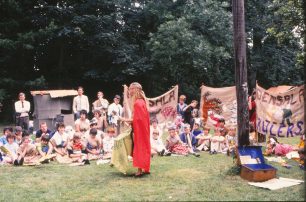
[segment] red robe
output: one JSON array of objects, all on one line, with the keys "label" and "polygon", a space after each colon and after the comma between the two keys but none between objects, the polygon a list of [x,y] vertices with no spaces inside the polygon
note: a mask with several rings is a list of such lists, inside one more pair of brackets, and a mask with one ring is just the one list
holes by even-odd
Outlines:
[{"label": "red robe", "polygon": [[147,109],[145,101],[142,99],[137,99],[134,104],[133,127],[134,136],[133,141],[134,141],[133,154],[133,166],[139,168],[145,169],[145,173],[150,171],[150,159],[151,155],[150,136],[150,128],[149,113]]}]

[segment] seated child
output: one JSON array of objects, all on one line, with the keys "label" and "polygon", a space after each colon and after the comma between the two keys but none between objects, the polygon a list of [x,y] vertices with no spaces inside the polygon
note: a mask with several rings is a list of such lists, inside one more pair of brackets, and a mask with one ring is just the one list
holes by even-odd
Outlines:
[{"label": "seated child", "polygon": [[15,133],[15,142],[19,145],[20,145],[22,141],[22,136],[23,138],[22,134],[23,136],[23,132],[21,133],[17,132],[19,133]]},{"label": "seated child", "polygon": [[45,156],[49,154],[51,154],[52,150],[52,146],[53,145],[49,144],[49,135],[45,134],[41,136],[41,139],[39,143],[36,143],[36,146],[38,151],[41,156]]},{"label": "seated child", "polygon": [[115,129],[114,128],[109,126],[106,131],[106,133],[102,141],[103,153],[103,157],[101,158],[106,159],[110,159],[112,155],[112,152],[114,144]]},{"label": "seated child", "polygon": [[101,150],[101,146],[102,144],[100,136],[97,136],[98,131],[97,130],[96,128],[91,128],[87,137],[86,135],[86,151],[88,155],[88,159],[91,160],[95,160],[99,158],[100,156]]},{"label": "seated child", "polygon": [[159,128],[157,119],[154,119],[150,122],[152,122],[150,126],[150,136],[152,139],[153,133],[153,131],[157,131],[160,137],[162,135],[162,131],[160,127]]},{"label": "seated child", "polygon": [[201,126],[200,121],[195,121],[194,126],[192,132],[191,132],[194,137],[198,137],[196,136],[201,135],[203,134],[203,130],[200,129],[200,124]]},{"label": "seated child", "polygon": [[79,163],[83,161],[83,159],[85,163],[86,158],[85,149],[85,145],[81,140],[82,135],[80,132],[76,132],[73,136],[72,140],[70,141],[69,142],[67,145],[68,156],[72,159],[73,162],[79,162]]},{"label": "seated child", "polygon": [[36,147],[31,141],[29,136],[24,136],[21,144],[18,150],[18,156],[17,161],[14,162],[14,165],[21,165],[25,164],[30,165],[37,164],[40,162],[38,161],[40,157],[36,149]]},{"label": "seated child", "polygon": [[228,133],[225,138],[226,145],[227,149],[227,154],[229,157],[230,153],[232,157],[233,156],[235,155],[235,150],[237,143],[236,130],[237,129],[233,127],[231,128],[230,128]]},{"label": "seated child", "polygon": [[156,130],[153,130],[151,138],[151,155],[155,155],[157,154],[161,156],[165,155],[166,154],[170,155],[169,154],[171,153],[167,152],[167,151],[160,137],[161,135],[159,134],[159,130],[155,129]]},{"label": "seated child", "polygon": [[65,133],[65,126],[63,123],[59,123],[57,127],[57,131],[54,134],[50,140],[50,142],[54,151],[56,155],[56,160],[60,163],[71,163],[71,161],[68,156],[67,149],[68,139],[69,141],[68,135],[69,134]]},{"label": "seated child", "polygon": [[50,159],[56,156],[57,155],[51,154],[53,149],[51,143],[49,143],[49,135],[47,134],[43,134],[40,139],[40,140],[41,141],[36,143],[36,148],[41,157],[39,160],[41,162],[48,163]]},{"label": "seated child", "polygon": [[188,124],[184,124],[184,132],[179,136],[182,142],[186,144],[187,145],[189,149],[189,153],[193,154],[196,148],[195,149],[197,142],[197,141],[193,135],[192,136],[190,125]]},{"label": "seated child", "polygon": [[183,125],[183,119],[181,115],[178,115],[175,120],[175,124],[177,131],[178,129],[178,134],[182,133],[183,131],[183,127],[184,123]]},{"label": "seated child", "polygon": [[225,119],[221,118],[220,120],[219,118],[219,121],[217,125],[217,129],[219,130],[221,136],[225,137],[228,132],[228,130],[225,126]]},{"label": "seated child", "polygon": [[6,136],[7,142],[4,146],[5,150],[6,148],[5,154],[4,158],[3,156],[4,163],[12,164],[17,158],[17,152],[19,148],[19,146],[15,141],[15,135],[14,135],[10,133]]},{"label": "seated child", "polygon": [[7,141],[6,137],[9,133],[10,135],[13,131],[14,130],[10,127],[5,127],[3,130],[3,136],[0,137],[0,142],[3,146],[4,145],[8,142]]},{"label": "seated child", "polygon": [[210,154],[214,154],[222,152],[224,148],[225,139],[221,134],[219,129],[215,129],[215,133],[213,137],[211,139]]},{"label": "seated child", "polygon": [[189,153],[189,149],[188,149],[187,145],[183,144],[183,143],[180,139],[176,132],[176,126],[174,125],[175,126],[170,126],[168,127],[168,131],[169,135],[166,140],[166,149],[168,149],[170,153],[181,155],[187,155]]},{"label": "seated child", "polygon": [[198,145],[197,149],[200,151],[209,151],[210,147],[210,140],[212,136],[209,134],[210,128],[206,127],[204,127],[204,133],[200,134],[201,135],[196,136],[196,138],[198,141]]}]

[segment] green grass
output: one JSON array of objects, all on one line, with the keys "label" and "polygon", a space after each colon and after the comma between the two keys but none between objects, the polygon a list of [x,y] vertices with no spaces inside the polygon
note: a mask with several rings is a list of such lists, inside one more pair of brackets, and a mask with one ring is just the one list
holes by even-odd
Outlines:
[{"label": "green grass", "polygon": [[[304,201],[304,184],[299,185],[272,191],[251,186],[238,175],[233,174],[233,159],[223,154],[212,155],[202,152],[200,158],[192,156],[184,157],[153,157],[151,163],[151,175],[147,175],[142,178],[136,178],[124,175],[108,165],[96,165],[94,161],[89,166],[71,167],[65,165],[61,165],[54,162],[34,167],[24,167],[0,166],[0,201],[114,201],[193,201],[216,200],[242,200],[269,201],[274,200],[297,201]],[[277,163],[269,163],[278,169],[277,176],[298,179],[304,179],[304,171],[300,170],[297,163],[293,161],[288,162],[293,166],[290,170],[282,167]],[[290,140],[294,142],[299,139],[294,138]]]}]

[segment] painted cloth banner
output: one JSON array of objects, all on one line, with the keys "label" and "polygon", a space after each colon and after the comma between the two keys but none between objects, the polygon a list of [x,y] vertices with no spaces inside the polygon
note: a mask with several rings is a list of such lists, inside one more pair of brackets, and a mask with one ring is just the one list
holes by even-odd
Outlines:
[{"label": "painted cloth banner", "polygon": [[302,135],[304,132],[304,85],[290,88],[289,90],[283,91],[280,90],[278,91],[274,89],[273,91],[266,90],[258,85],[256,87],[256,116],[257,114],[256,127],[258,132],[267,135],[275,136],[280,137],[292,137],[298,135]]},{"label": "painted cloth banner", "polygon": [[[177,115],[176,108],[178,101],[178,85],[177,85],[172,88],[172,89],[160,96],[153,98],[147,98],[148,104],[148,110],[150,114],[150,119],[152,120],[153,118],[157,119],[159,124],[164,124],[170,121],[174,121]],[[128,94],[128,88],[125,84],[124,87],[124,102],[123,104],[125,117],[130,117],[131,115],[130,104],[130,100]]]},{"label": "painted cloth banner", "polygon": [[209,126],[215,126],[220,118],[225,118],[225,125],[235,127],[237,126],[237,109],[236,88],[235,86],[230,87],[216,88],[209,87],[202,85],[201,88],[201,99],[200,103],[201,115],[204,121]]}]

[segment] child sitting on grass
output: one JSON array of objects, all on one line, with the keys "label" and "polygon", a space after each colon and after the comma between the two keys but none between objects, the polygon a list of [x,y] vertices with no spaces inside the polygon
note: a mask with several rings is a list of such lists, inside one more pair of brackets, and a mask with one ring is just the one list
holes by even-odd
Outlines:
[{"label": "child sitting on grass", "polygon": [[225,138],[222,136],[221,135],[220,131],[217,127],[217,129],[215,129],[215,133],[214,135],[211,139],[210,154],[215,154],[220,153],[222,152],[224,148]]},{"label": "child sitting on grass", "polygon": [[22,143],[19,148],[18,151],[18,158],[14,161],[14,165],[24,165],[22,164],[31,165],[35,165],[39,163],[39,161],[38,161],[40,157],[36,149],[36,146],[32,143],[31,142],[30,135],[29,137],[28,135],[23,137]]},{"label": "child sitting on grass", "polygon": [[99,131],[95,128],[91,128],[89,132],[89,134],[86,138],[86,151],[88,155],[88,159],[91,160],[95,160],[99,158],[100,157],[101,149],[101,144],[102,144],[100,136],[97,136],[98,132]]},{"label": "child sitting on grass", "polygon": [[85,148],[86,148],[84,143],[82,143],[81,139],[82,135],[80,132],[76,132],[73,136],[73,137],[72,141],[69,142],[67,146],[68,155],[72,160],[74,162],[79,162],[79,163],[83,161],[87,163],[88,163],[86,160]]},{"label": "child sitting on grass", "polygon": [[204,127],[204,129],[203,133],[197,136],[196,137],[197,141],[198,139],[198,145],[197,149],[200,151],[209,151],[210,147],[210,141],[212,136],[209,134],[210,128],[206,127]]},{"label": "child sitting on grass", "polygon": [[184,144],[183,143],[178,135],[177,136],[176,130],[176,126],[174,125],[168,127],[168,131],[169,135],[166,140],[166,149],[168,149],[170,153],[181,155],[188,155],[189,151],[188,147]]},{"label": "child sitting on grass", "polygon": [[68,139],[68,135],[69,134],[65,133],[65,126],[63,123],[59,123],[57,126],[57,130],[54,134],[50,140],[50,142],[52,145],[52,147],[56,155],[56,160],[60,163],[70,163],[70,160],[68,156],[67,149]]},{"label": "child sitting on grass", "polygon": [[159,134],[159,130],[155,129],[154,131],[153,129],[151,140],[151,155],[155,155],[157,154],[161,156],[166,155],[172,154],[168,152],[165,147],[160,137],[162,136]]},{"label": "child sitting on grass", "polygon": [[5,156],[3,157],[4,163],[12,164],[17,158],[17,152],[19,148],[19,146],[15,141],[15,135],[14,135],[11,133],[10,133],[6,135],[7,142],[4,146],[5,150]]},{"label": "child sitting on grass", "polygon": [[106,159],[110,159],[112,155],[112,151],[114,146],[114,142],[115,130],[113,127],[109,126],[107,129],[106,134],[102,141],[103,145],[102,144],[103,150],[103,157],[101,158]]},{"label": "child sitting on grass", "polygon": [[13,133],[13,129],[10,127],[5,127],[3,130],[3,136],[0,137],[0,143],[1,145],[5,145],[7,142],[7,138],[5,137],[9,134],[12,134]]},{"label": "child sitting on grass", "polygon": [[36,146],[37,150],[41,157],[39,160],[42,163],[48,163],[50,159],[54,158],[56,156],[55,154],[51,154],[53,149],[52,146],[52,145],[49,141],[49,135],[47,134],[43,134],[40,139],[40,142],[36,143]]},{"label": "child sitting on grass", "polygon": [[227,150],[227,155],[230,156],[230,155],[233,156],[235,155],[235,149],[237,145],[236,128],[232,127],[229,130],[229,131],[225,138]]}]

